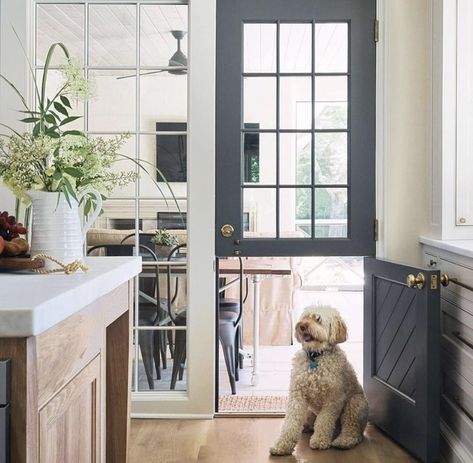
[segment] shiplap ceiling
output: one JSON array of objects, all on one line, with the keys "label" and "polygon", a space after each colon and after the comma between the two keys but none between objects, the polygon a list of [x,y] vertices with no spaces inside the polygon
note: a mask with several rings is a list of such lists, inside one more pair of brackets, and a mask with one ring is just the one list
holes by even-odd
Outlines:
[{"label": "shiplap ceiling", "polygon": [[[136,65],[136,6],[115,4],[116,5],[93,4],[89,5],[89,66],[128,66],[132,67]],[[187,5],[141,5],[140,53],[142,66],[160,66],[167,65],[169,59],[177,48],[177,42],[169,31],[174,30],[187,31]],[[83,62],[84,58],[84,24],[85,6],[80,4],[38,4],[37,9],[37,64],[42,66],[50,43],[63,42],[74,56]],[[182,43],[183,52],[187,53],[187,34]],[[64,61],[60,58],[55,60],[54,65]]]},{"label": "shiplap ceiling", "polygon": [[[89,9],[89,66],[136,66],[136,6],[128,4],[90,4]],[[170,31],[175,30],[187,30],[187,5],[141,5],[140,54],[141,66],[166,66],[169,59],[176,50],[177,44]],[[59,41],[65,43],[71,53],[83,62],[84,58],[84,24],[85,6],[80,4],[37,4],[37,65],[43,64],[45,55],[51,43]],[[316,24],[315,41],[316,70],[323,72],[347,72],[347,24]],[[245,70],[253,72],[274,72],[276,59],[276,26],[268,24],[246,24],[245,29],[244,47],[245,57]],[[285,72],[302,72],[311,70],[311,26],[303,24],[281,25],[280,45],[281,63]],[[187,34],[182,43],[182,49],[187,55]]]}]

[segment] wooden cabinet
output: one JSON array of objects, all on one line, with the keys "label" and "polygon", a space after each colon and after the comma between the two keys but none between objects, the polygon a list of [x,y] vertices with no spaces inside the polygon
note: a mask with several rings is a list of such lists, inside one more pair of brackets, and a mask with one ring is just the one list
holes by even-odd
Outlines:
[{"label": "wooden cabinet", "polygon": [[100,367],[100,355],[98,355],[39,411],[39,462],[44,463],[62,463],[68,461],[73,461],[79,463],[88,463],[100,461],[100,424],[101,420]]},{"label": "wooden cabinet", "polygon": [[120,286],[37,336],[22,338],[0,338],[0,358],[11,358],[11,463],[126,463],[129,431],[131,382],[131,312],[133,292],[131,281]]}]

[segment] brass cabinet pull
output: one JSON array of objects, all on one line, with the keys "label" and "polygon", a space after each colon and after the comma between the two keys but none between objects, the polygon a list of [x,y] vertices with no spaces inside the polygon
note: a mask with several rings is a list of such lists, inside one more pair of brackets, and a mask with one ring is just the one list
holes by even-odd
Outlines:
[{"label": "brass cabinet pull", "polygon": [[450,276],[446,273],[445,273],[441,275],[441,284],[445,287],[446,287],[451,283],[453,283],[468,290],[473,292],[473,287],[469,285],[459,281],[458,279],[449,277]]},{"label": "brass cabinet pull", "polygon": [[419,272],[416,277],[414,274],[409,274],[406,279],[406,283],[409,288],[414,288],[421,289],[424,287],[425,283],[425,277],[423,273]]}]

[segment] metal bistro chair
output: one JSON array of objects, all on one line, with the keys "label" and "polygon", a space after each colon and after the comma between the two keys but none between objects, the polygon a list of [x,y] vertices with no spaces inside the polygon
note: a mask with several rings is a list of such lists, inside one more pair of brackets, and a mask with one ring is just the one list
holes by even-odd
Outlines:
[{"label": "metal bistro chair", "polygon": [[[239,275],[236,279],[227,284],[225,278],[219,277],[219,298],[218,302],[219,328],[219,338],[221,343],[231,388],[232,394],[236,394],[236,383],[239,379],[239,368],[243,368],[243,355],[239,353],[242,346],[242,329],[241,322],[244,304],[248,296],[248,280],[244,278],[243,261],[239,256]],[[239,283],[239,298],[235,299],[225,298],[225,289],[233,285],[238,279]],[[243,280],[245,280],[246,288],[246,293],[243,297]]]},{"label": "metal bistro chair", "polygon": [[[173,366],[171,380],[170,389],[174,390],[178,379],[181,380],[183,379],[184,368],[186,360],[186,329],[181,330],[175,330],[175,338]],[[167,266],[167,286],[168,308],[168,314],[172,322],[176,326],[186,326],[187,320],[187,307],[183,307],[179,313],[173,313],[172,306],[178,297],[179,289],[179,277],[175,278],[174,294],[171,297],[172,275],[171,266]],[[187,248],[187,244],[180,244],[172,249],[169,254],[167,260],[170,261],[182,250]]]},{"label": "metal bistro chair", "polygon": [[[174,351],[173,340],[171,331],[163,332],[165,331],[154,331],[154,350],[153,355],[158,357],[158,364],[160,354],[163,367],[163,369],[167,369],[167,362],[166,349],[168,344],[171,358],[174,358]],[[139,244],[154,249],[154,244],[151,240],[156,235],[153,233],[138,233]],[[167,298],[161,298],[160,303],[160,309],[158,312],[159,322],[161,322],[168,316],[167,309]],[[131,233],[123,238],[121,242],[123,244],[133,244],[135,239],[135,233]],[[158,287],[157,288],[158,294],[160,293],[159,286],[159,279],[157,282]],[[157,379],[161,379],[159,374]]]},{"label": "metal bistro chair", "polygon": [[[139,326],[156,326],[158,325],[161,308],[158,283],[159,281],[159,269],[156,264],[153,278],[139,278]],[[157,352],[155,348],[154,338],[155,330],[138,330],[138,342],[143,360],[143,364],[148,383],[149,389],[154,390],[153,367],[153,359],[156,370],[157,379],[161,379],[159,352]],[[107,256],[132,256],[134,253],[134,244],[105,244],[91,247],[86,254],[91,255],[95,250],[103,249]],[[139,244],[139,250],[140,254],[144,261],[158,261],[157,257],[153,250],[147,246]]]}]

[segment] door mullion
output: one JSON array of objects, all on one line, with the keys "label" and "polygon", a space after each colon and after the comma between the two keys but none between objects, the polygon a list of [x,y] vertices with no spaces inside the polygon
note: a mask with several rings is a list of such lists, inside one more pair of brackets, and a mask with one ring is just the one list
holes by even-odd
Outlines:
[{"label": "door mullion", "polygon": [[316,191],[314,186],[316,181],[315,176],[315,100],[315,21],[312,21],[311,34],[311,73],[312,71],[311,78],[311,238],[315,239],[315,193]]},{"label": "door mullion", "polygon": [[280,239],[280,167],[280,116],[280,21],[278,20],[276,24],[276,239]]}]

